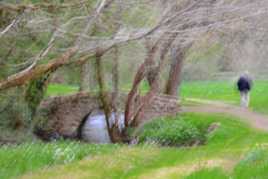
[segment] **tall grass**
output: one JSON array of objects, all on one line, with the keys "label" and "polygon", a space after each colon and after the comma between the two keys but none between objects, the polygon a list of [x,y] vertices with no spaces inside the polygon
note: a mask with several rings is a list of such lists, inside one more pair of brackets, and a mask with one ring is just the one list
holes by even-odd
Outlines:
[{"label": "tall grass", "polygon": [[92,145],[83,143],[67,141],[60,141],[62,142],[48,143],[43,143],[39,142],[35,143],[26,143],[19,145],[2,146],[0,149],[0,179],[11,178],[17,176],[29,171],[33,172],[38,169],[55,165],[60,164],[65,164],[79,160],[80,160],[86,156],[90,156],[100,154],[111,152],[118,147],[115,145]]}]

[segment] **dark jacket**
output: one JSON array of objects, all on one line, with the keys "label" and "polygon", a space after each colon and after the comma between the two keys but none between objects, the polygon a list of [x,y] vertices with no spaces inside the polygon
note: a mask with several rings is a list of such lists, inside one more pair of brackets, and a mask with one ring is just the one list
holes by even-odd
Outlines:
[{"label": "dark jacket", "polygon": [[252,87],[252,80],[247,76],[241,76],[238,81],[237,84],[238,90],[241,92],[250,91]]}]

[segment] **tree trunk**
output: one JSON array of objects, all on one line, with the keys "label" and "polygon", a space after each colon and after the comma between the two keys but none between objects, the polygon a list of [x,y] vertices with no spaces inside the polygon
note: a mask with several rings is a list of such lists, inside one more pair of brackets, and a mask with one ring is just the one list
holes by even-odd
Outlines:
[{"label": "tree trunk", "polygon": [[112,112],[112,103],[109,99],[107,95],[105,84],[104,74],[103,71],[102,56],[103,54],[97,52],[96,55],[96,73],[97,81],[99,85],[99,94],[101,102],[102,102],[103,108],[105,115],[106,122],[108,133],[112,142],[114,143],[123,141],[122,140],[122,137],[120,132],[117,126],[113,124],[112,126],[109,120]]},{"label": "tree trunk", "polygon": [[[131,122],[136,123],[135,121],[137,121],[137,116],[143,116],[138,114],[141,113],[142,115],[142,108],[146,105],[151,105],[147,102],[153,97],[154,94],[159,92],[160,90],[159,76],[163,66],[168,50],[176,38],[178,34],[176,33],[170,34],[172,35],[165,34],[160,37],[154,45],[154,46],[149,48],[147,43],[148,54],[144,62],[139,68],[135,76],[132,87],[128,95],[128,96],[125,109],[125,125],[128,126],[132,126]],[[149,81],[150,89],[148,93],[147,93],[144,99],[138,99],[138,88],[140,84],[145,77],[147,77],[148,83]],[[150,69],[154,63],[155,57],[157,54],[158,50],[160,50],[160,60],[159,65],[152,69]],[[168,37],[169,41],[164,40]],[[133,124],[133,125],[137,125],[138,124]],[[150,74],[149,72],[151,72],[151,76]]]},{"label": "tree trunk", "polygon": [[89,62],[87,62],[83,63],[80,67],[80,86],[79,91],[88,91],[90,87],[90,75],[89,73],[90,69],[89,69],[90,67]]},{"label": "tree trunk", "polygon": [[118,121],[119,122],[118,106],[119,106],[118,96],[119,90],[119,56],[118,48],[119,47],[115,46],[113,51],[114,53],[113,60],[112,77],[112,81],[113,87],[112,92],[113,90],[112,103],[112,107],[115,114],[115,127],[119,128],[117,127],[119,127]]},{"label": "tree trunk", "polygon": [[96,85],[95,82],[95,72],[92,66],[93,66],[93,62],[92,64],[91,60],[86,60],[85,62],[81,64],[80,69],[80,91],[92,91],[94,90]]},{"label": "tree trunk", "polygon": [[48,84],[50,76],[50,73],[47,73],[38,78],[39,79],[31,80],[29,83],[27,89],[25,93],[25,99],[31,112],[31,120],[33,119],[36,113],[36,110],[40,103],[44,97]]},{"label": "tree trunk", "polygon": [[171,62],[169,75],[168,80],[166,86],[166,94],[174,96],[178,96],[178,90],[181,79],[181,73],[182,69],[183,61],[185,54],[184,50],[180,49],[178,50],[174,48],[171,51]]},{"label": "tree trunk", "polygon": [[119,59],[118,54],[119,56],[118,48],[116,45],[114,48],[113,66],[112,71],[112,77],[113,91],[114,93],[118,93],[119,89]]},{"label": "tree trunk", "polygon": [[[107,118],[109,118],[111,111],[110,103],[106,95],[105,82],[103,70],[102,58],[102,54],[101,54],[97,52],[96,55],[96,76],[99,88],[99,93],[100,99],[103,105],[104,112]],[[107,126],[109,126],[109,120],[107,119]]]},{"label": "tree trunk", "polygon": [[159,43],[153,44],[153,46],[149,40],[146,40],[145,44],[147,51],[146,68],[147,72],[146,73],[146,78],[150,87],[152,86],[154,81],[155,81],[155,74],[157,73],[156,68],[156,63],[154,58],[155,58],[157,52],[159,47],[158,46]]}]

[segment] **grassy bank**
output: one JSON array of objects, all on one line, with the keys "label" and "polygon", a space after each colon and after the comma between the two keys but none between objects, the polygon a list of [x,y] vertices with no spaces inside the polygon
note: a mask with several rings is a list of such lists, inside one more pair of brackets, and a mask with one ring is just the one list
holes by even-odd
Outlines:
[{"label": "grassy bank", "polygon": [[[32,164],[31,159],[38,161],[43,159],[39,155],[45,158],[50,158],[55,154],[55,150],[50,154],[46,155],[34,148],[39,144],[33,144],[34,151],[29,146],[27,150],[31,155],[27,157],[19,157],[21,153],[21,147],[15,147],[9,152],[1,150],[1,161],[6,161],[6,166],[12,166],[12,169],[3,168],[1,173],[6,173],[18,170],[17,174],[24,174],[23,178],[64,178],[68,177],[77,178],[175,178],[188,176],[192,173],[200,170],[205,170],[202,168],[210,168],[221,167],[216,171],[227,173],[232,176],[240,161],[252,152],[261,149],[264,153],[268,153],[265,147],[268,138],[268,134],[263,132],[257,131],[251,128],[246,124],[234,118],[220,115],[185,114],[181,117],[185,120],[197,125],[202,124],[208,125],[215,122],[220,123],[220,127],[216,131],[209,135],[205,145],[190,148],[164,147],[160,147],[156,145],[120,146],[115,147],[107,146],[97,146],[86,144],[74,144],[74,151],[82,150],[83,155],[79,155],[80,157],[66,164],[63,162],[65,157],[63,155],[63,161],[59,162],[45,162],[38,165],[34,164],[35,168],[31,169]],[[48,148],[57,148],[58,145],[67,147],[69,143],[51,143]],[[17,164],[13,162],[15,157],[7,158],[14,155],[22,160]],[[259,167],[253,163],[249,166],[253,168]],[[47,144],[42,145],[38,149],[44,148]],[[95,155],[96,151],[100,151],[99,155]],[[87,155],[88,157],[81,159]],[[51,166],[48,168],[43,166]],[[200,171],[201,176],[203,171]],[[248,176],[252,175],[249,172]],[[29,162],[22,162],[24,160]]]},{"label": "grassy bank", "polygon": [[[130,147],[125,145],[117,146],[110,145],[106,146],[65,142],[46,144],[25,144],[21,146],[2,148],[0,150],[0,160],[5,162],[0,163],[2,167],[0,173],[5,177],[21,176],[24,178],[64,178],[68,177],[77,178],[191,178],[205,179],[214,178],[268,178],[267,174],[268,168],[268,133],[263,132],[253,129],[241,120],[221,114],[215,115],[193,114],[183,114],[180,118],[196,126],[208,126],[212,123],[219,123],[220,127],[214,132],[206,136],[207,139],[204,145],[192,147],[161,147],[156,144],[144,144]],[[181,93],[182,99],[193,98],[221,101],[238,105],[239,103],[239,95],[233,82],[223,81],[211,81],[201,82],[198,81],[194,82],[184,82],[181,87]],[[268,83],[265,81],[256,81],[251,96],[251,101],[250,108],[258,112],[268,113],[268,93]],[[67,86],[63,85],[50,85],[47,92],[47,96],[64,95],[74,93],[78,91],[78,87]],[[68,155],[61,155],[60,159],[55,158],[58,146],[64,152],[66,147],[69,151],[69,144],[77,157],[71,160],[68,159]],[[143,92],[149,89],[145,85],[140,88]],[[164,132],[165,136],[170,134]]]},{"label": "grassy bank", "polygon": [[119,146],[115,145],[91,145],[84,143],[75,142],[67,141],[58,141],[60,142],[48,143],[43,143],[39,142],[31,143],[25,143],[20,145],[16,145],[4,146],[0,147],[0,179],[12,178],[18,176],[27,172],[33,172],[41,168],[70,163],[81,160],[85,157],[89,157],[106,153],[108,153],[114,150]]}]

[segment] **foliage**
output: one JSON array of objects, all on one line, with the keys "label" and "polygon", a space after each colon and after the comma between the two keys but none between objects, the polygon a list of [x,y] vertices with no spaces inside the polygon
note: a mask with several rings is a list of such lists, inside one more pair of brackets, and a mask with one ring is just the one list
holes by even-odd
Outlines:
[{"label": "foliage", "polygon": [[177,118],[173,117],[175,118],[164,118],[158,119],[146,124],[145,125],[140,135],[139,136],[140,142],[152,143],[156,143],[161,145],[168,146],[166,145],[173,146],[190,146],[196,143],[202,143],[204,142],[206,137],[206,133],[193,123],[184,120],[178,117]]}]

